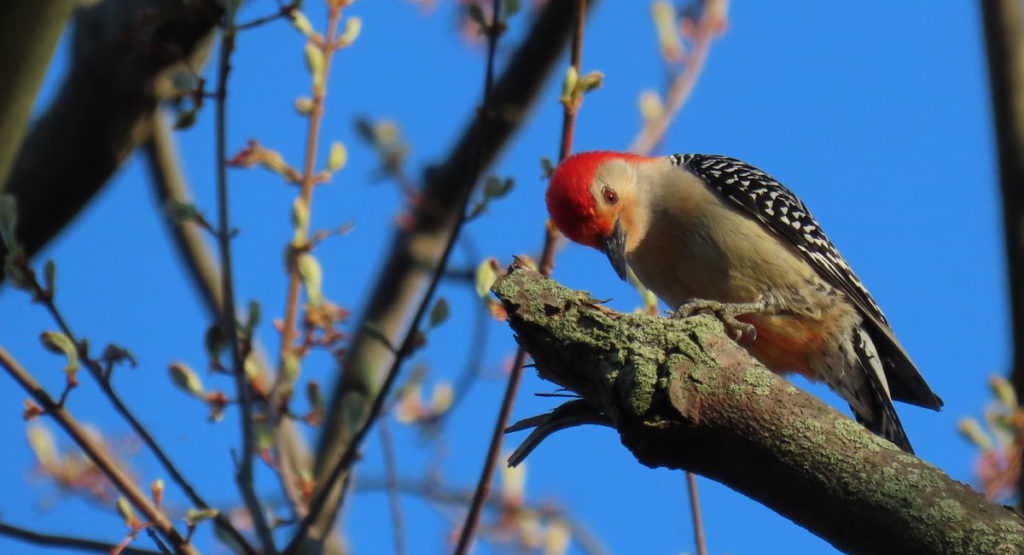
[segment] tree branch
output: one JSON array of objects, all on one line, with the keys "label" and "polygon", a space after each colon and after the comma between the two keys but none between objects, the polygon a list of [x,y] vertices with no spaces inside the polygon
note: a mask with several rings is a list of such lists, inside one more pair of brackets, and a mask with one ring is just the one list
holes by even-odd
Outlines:
[{"label": "tree branch", "polygon": [[[32,125],[6,182],[0,181],[0,189],[18,198],[19,239],[29,256],[34,255],[69,222],[101,188],[132,151],[149,136],[151,116],[161,98],[171,92],[170,76],[183,62],[196,68],[207,53],[210,36],[222,12],[215,1],[182,2],[178,0],[108,0],[77,10],[69,72],[49,109]],[[0,244],[0,260],[6,255],[6,249]]]},{"label": "tree branch", "polygon": [[0,59],[5,60],[4,78],[0,84],[0,144],[5,145],[0,151],[0,185],[4,182],[21,144],[40,87],[62,32],[74,9],[76,2],[72,0],[59,0],[41,3],[34,0],[9,0],[0,5]]},{"label": "tree branch", "polygon": [[162,535],[170,541],[178,552],[187,555],[199,555],[188,539],[180,535],[166,515],[156,506],[150,500],[136,484],[133,478],[101,447],[97,445],[87,430],[72,417],[69,412],[52,399],[35,379],[8,354],[6,350],[0,347],[0,366],[32,396],[46,414],[52,417],[135,508],[143,514],[147,522],[158,529]]},{"label": "tree branch", "polygon": [[[48,534],[0,522],[0,535],[12,537],[31,544],[49,547],[58,547],[69,550],[88,551],[108,554],[118,546],[112,543],[82,538]],[[160,552],[151,550],[126,546],[119,552],[128,555],[160,555]]]},{"label": "tree branch", "polygon": [[[622,443],[646,466],[691,470],[720,482],[760,502],[845,551],[909,553],[996,553],[1024,551],[1024,520],[1012,510],[987,502],[983,496],[936,468],[902,451],[764,368],[724,334],[721,324],[706,315],[678,321],[644,314],[620,314],[605,308],[584,292],[570,290],[526,268],[515,265],[492,289],[508,310],[510,324],[522,346],[532,354],[540,376],[580,394],[594,412],[618,430]],[[550,418],[539,423],[539,429],[560,427]]]}]

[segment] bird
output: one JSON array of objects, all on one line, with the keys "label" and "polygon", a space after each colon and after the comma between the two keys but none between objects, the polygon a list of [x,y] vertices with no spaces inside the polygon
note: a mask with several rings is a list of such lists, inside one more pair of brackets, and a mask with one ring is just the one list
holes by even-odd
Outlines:
[{"label": "bird", "polygon": [[562,161],[551,175],[546,193],[547,208],[554,224],[571,241],[603,251],[621,280],[630,274],[681,316],[698,312],[712,312],[738,334],[748,352],[776,374],[799,374],[815,382],[823,382],[845,400],[860,424],[911,454],[913,450],[893,405],[893,399],[938,411],[944,404],[926,382],[898,340],[877,303],[801,201],[790,190],[764,172],[737,159],[721,155],[687,154],[653,157],[610,151],[576,153]]}]

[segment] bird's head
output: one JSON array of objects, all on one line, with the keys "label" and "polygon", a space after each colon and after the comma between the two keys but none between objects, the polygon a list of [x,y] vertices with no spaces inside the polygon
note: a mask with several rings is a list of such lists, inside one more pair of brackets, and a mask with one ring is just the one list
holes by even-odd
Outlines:
[{"label": "bird's head", "polygon": [[552,175],[546,194],[547,206],[552,219],[561,232],[575,242],[598,249],[606,254],[620,278],[625,279],[627,274],[626,254],[634,248],[640,236],[630,237],[630,232],[645,224],[637,221],[642,211],[637,209],[642,192],[638,180],[637,165],[652,159],[637,155],[603,151],[578,153],[562,161]]}]

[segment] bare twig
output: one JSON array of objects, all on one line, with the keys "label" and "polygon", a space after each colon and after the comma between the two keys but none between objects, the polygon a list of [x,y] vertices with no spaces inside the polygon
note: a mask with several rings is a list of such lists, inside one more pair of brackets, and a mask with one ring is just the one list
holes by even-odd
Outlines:
[{"label": "bare twig", "polygon": [[0,346],[0,364],[35,400],[47,415],[53,418],[75,442],[90,459],[128,500],[180,553],[195,555],[199,554],[184,537],[179,534],[165,514],[151,502],[145,493],[135,484],[133,479],[105,449],[95,443],[87,430],[83,427],[62,407],[58,405],[22,366],[4,349]]},{"label": "bare twig", "polygon": [[[76,336],[55,302],[52,294],[47,294],[32,272],[24,272],[29,281],[28,285],[36,299],[40,300],[60,329],[74,344],[79,359],[95,380],[117,413],[121,415],[136,434],[159,461],[164,469],[191,501],[201,508],[211,507],[184,476],[149,431],[136,417],[114,390],[109,376],[103,368],[101,363],[90,355],[86,348],[86,343]],[[226,516],[218,514],[214,519],[214,524],[237,543],[240,549],[249,554],[256,553]],[[68,390],[65,391],[57,405],[63,406]]]},{"label": "bare twig", "polygon": [[692,522],[697,550],[698,555],[707,555],[707,550],[702,521],[701,511],[697,489],[696,474],[687,470],[686,474],[688,495],[690,503]]},{"label": "bare twig", "polygon": [[[499,460],[504,431],[507,427],[527,356],[526,351],[519,347],[515,357],[491,438],[483,467],[464,523],[454,553],[458,555],[463,555],[467,553],[474,533],[478,525],[484,501],[488,497],[493,475]],[[559,145],[559,161],[563,160],[571,154],[576,116],[579,106],[577,102],[570,101],[564,103],[562,130]],[[583,28],[586,15],[586,1],[576,0],[575,26],[571,47],[571,65],[579,76],[581,69],[582,43]],[[560,236],[556,228],[548,221],[545,227],[545,238],[540,264],[541,272],[545,275],[549,275],[553,269],[556,246]],[[494,13],[498,13],[496,7]]]},{"label": "bare twig", "polygon": [[[11,537],[36,545],[82,551],[92,551],[100,553],[109,553],[115,548],[116,544],[89,539],[42,533],[37,531],[0,522],[0,535]],[[130,555],[160,555],[161,552],[128,546],[124,548],[119,552]]]},{"label": "bare twig", "polygon": [[236,480],[244,501],[264,550],[270,553],[276,553],[272,533],[255,490],[253,474],[253,459],[255,451],[255,436],[253,423],[251,389],[245,371],[235,312],[234,286],[231,261],[231,229],[229,225],[228,209],[226,135],[226,106],[228,78],[230,70],[230,57],[234,48],[235,32],[232,21],[227,21],[222,25],[217,77],[216,108],[216,135],[215,139],[218,223],[217,235],[221,259],[221,285],[223,308],[221,312],[220,325],[229,342],[239,405],[242,441],[242,453],[237,467]]},{"label": "bare twig", "polygon": [[398,473],[394,450],[394,445],[387,419],[387,417],[380,419],[379,431],[385,463],[386,483],[386,491],[388,496],[392,521],[392,531],[394,539],[394,549],[396,555],[404,555],[405,551],[404,540],[404,530],[400,500],[398,496]]}]

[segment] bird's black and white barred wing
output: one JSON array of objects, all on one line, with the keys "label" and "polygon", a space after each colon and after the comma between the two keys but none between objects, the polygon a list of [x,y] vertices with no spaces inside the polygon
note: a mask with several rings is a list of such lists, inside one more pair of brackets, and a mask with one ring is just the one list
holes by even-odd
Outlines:
[{"label": "bird's black and white barred wing", "polygon": [[894,375],[889,377],[893,398],[937,409],[942,403],[926,384],[905,352],[896,340],[882,311],[853,271],[828,238],[803,203],[786,187],[759,169],[731,157],[699,154],[677,154],[669,157],[673,164],[698,176],[722,196],[794,247],[824,279],[843,292],[859,309],[875,333],[871,334],[881,354]]}]

